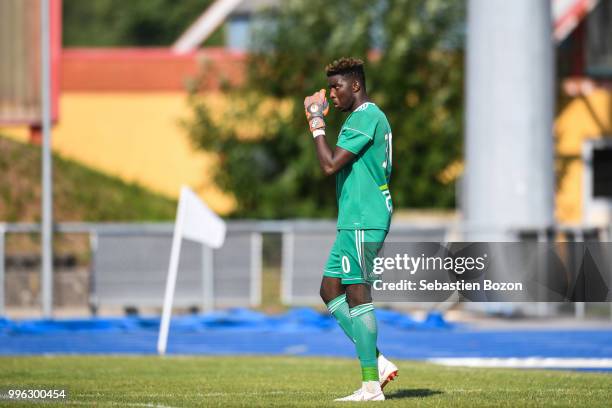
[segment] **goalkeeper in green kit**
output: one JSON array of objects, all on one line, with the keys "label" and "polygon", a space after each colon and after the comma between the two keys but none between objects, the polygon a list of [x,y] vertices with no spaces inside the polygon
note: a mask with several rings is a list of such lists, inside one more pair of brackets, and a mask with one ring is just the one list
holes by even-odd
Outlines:
[{"label": "goalkeeper in green kit", "polygon": [[349,338],[354,342],[362,371],[362,386],[352,394],[336,401],[377,401],[385,399],[382,388],[397,376],[398,368],[377,350],[377,327],[371,295],[371,281],[368,277],[367,254],[382,245],[389,229],[392,210],[392,202],[388,184],[390,179],[392,163],[392,136],[390,126],[383,112],[368,98],[362,60],[352,58],[342,58],[326,66],[326,71],[330,98],[335,108],[349,114],[340,131],[335,149],[331,150],[326,141],[324,116],[328,113],[329,106],[323,89],[306,98],[304,102],[308,123],[313,136],[320,167],[326,175],[336,174],[336,192],[338,207],[337,235],[324,270],[320,293],[329,310]]}]

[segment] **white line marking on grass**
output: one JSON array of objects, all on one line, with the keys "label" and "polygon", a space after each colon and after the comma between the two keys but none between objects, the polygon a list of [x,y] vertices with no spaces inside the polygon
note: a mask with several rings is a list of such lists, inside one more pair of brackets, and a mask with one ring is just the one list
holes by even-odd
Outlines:
[{"label": "white line marking on grass", "polygon": [[[219,392],[199,393],[194,396],[201,397],[217,397],[226,396],[247,395],[259,396],[272,395],[282,395],[288,393],[284,391],[254,391],[250,392],[242,391],[235,392]],[[295,393],[302,393],[302,391],[298,391]]]},{"label": "white line marking on grass", "polygon": [[302,344],[297,344],[299,345],[294,345],[286,347],[283,351],[284,353],[289,354],[300,354],[304,353],[308,351],[308,347],[306,345]]},{"label": "white line marking on grass", "polygon": [[88,401],[70,400],[64,402],[67,404],[72,404],[87,405],[91,406],[92,404],[96,405],[103,404],[101,405],[120,406],[140,407],[163,408],[179,408],[176,407],[158,404],[152,403],[130,403],[126,402],[104,401]]},{"label": "white line marking on grass", "polygon": [[503,368],[539,368],[562,369],[612,369],[612,358],[548,358],[530,357],[528,358],[435,358],[427,360],[432,363],[448,366]]}]

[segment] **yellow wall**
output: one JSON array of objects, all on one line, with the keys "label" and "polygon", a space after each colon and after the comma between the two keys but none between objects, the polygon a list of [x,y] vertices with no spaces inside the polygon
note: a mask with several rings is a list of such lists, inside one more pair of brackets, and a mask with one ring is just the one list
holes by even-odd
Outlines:
[{"label": "yellow wall", "polygon": [[568,165],[565,172],[565,176],[561,179],[556,204],[556,216],[558,221],[566,223],[577,223],[583,221],[583,178],[584,167],[581,159],[583,142],[588,139],[597,139],[606,134],[612,134],[612,92],[604,89],[596,89],[584,97],[576,97],[561,111],[555,122],[555,131],[557,139],[557,155],[568,160]]},{"label": "yellow wall", "polygon": [[[110,175],[117,176],[127,181],[136,182],[156,192],[176,198],[181,185],[186,184],[194,189],[214,211],[224,214],[233,208],[234,200],[215,187],[211,178],[211,169],[216,161],[213,155],[195,151],[190,144],[185,130],[181,128],[180,121],[189,118],[190,113],[185,92],[170,93],[63,93],[60,102],[60,119],[53,133],[53,149],[64,157],[73,159]],[[28,129],[2,129],[17,140],[28,141]]]}]

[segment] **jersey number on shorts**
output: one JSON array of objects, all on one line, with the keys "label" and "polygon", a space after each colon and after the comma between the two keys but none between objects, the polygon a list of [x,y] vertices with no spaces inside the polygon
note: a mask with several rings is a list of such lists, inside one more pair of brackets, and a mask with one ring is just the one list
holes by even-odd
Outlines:
[{"label": "jersey number on shorts", "polygon": [[344,273],[349,273],[350,271],[350,264],[349,259],[347,256],[343,256],[342,259],[342,268]]}]

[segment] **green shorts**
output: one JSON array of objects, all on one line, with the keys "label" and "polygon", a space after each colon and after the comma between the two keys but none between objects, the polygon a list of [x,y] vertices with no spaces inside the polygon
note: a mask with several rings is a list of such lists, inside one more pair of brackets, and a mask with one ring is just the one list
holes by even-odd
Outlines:
[{"label": "green shorts", "polygon": [[338,230],[337,235],[325,267],[323,276],[336,278],[340,278],[342,284],[347,284],[370,283],[374,280],[371,264],[378,251],[382,246],[388,231],[382,230],[368,229],[370,230]]}]

